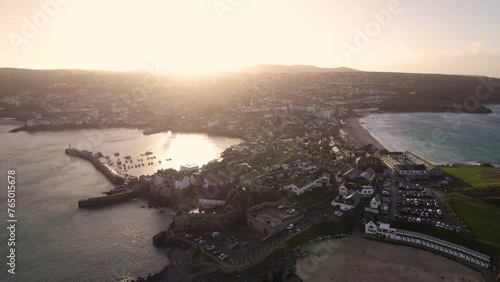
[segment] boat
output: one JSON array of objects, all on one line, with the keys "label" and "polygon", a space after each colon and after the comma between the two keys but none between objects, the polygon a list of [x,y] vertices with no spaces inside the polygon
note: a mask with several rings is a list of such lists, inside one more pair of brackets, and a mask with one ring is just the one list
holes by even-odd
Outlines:
[{"label": "boat", "polygon": [[119,156],[119,153],[117,152],[113,154],[116,156]]}]

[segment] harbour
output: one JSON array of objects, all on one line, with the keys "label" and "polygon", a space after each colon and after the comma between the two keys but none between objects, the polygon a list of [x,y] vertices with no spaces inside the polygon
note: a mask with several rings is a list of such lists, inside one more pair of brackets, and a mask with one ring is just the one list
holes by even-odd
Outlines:
[{"label": "harbour", "polygon": [[[156,153],[156,164],[130,169],[126,173],[137,176],[150,174],[161,168],[179,167],[186,163],[202,164],[219,155],[222,150],[239,141],[235,139],[214,138],[201,134],[183,134],[161,133],[148,136],[143,135],[141,130],[129,129],[107,129],[100,132],[81,130],[8,134],[9,130],[18,125],[2,124],[0,128],[0,136],[5,149],[0,152],[0,159],[10,161],[0,163],[0,167],[6,172],[13,163],[19,172],[18,183],[19,210],[30,211],[18,215],[23,224],[19,226],[18,240],[23,242],[23,247],[18,249],[19,262],[18,267],[25,270],[16,274],[16,281],[30,281],[31,276],[40,281],[118,281],[160,272],[169,264],[166,250],[155,248],[151,243],[151,237],[161,231],[169,228],[173,218],[169,212],[162,212],[137,197],[92,209],[78,208],[78,201],[102,196],[122,185],[115,184],[89,161],[64,153],[69,144],[79,149],[102,153],[109,156],[117,173],[124,173],[118,170],[114,153],[119,151],[122,162],[127,154],[133,158],[133,165],[138,164],[135,157],[148,151]],[[205,151],[192,157],[190,152],[198,150],[180,146],[188,140],[197,140],[196,145]],[[5,203],[4,195],[0,195],[0,202]],[[0,230],[0,236],[4,236],[7,230]],[[44,259],[51,253],[51,260]],[[141,157],[146,164],[148,158]]]}]

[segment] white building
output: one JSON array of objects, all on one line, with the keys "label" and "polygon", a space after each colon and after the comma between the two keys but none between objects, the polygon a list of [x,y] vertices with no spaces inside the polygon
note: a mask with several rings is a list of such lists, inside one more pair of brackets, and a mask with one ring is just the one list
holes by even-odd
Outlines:
[{"label": "white building", "polygon": [[376,196],[371,199],[370,203],[370,207],[373,209],[378,209],[381,204],[381,201],[379,195],[377,194]]},{"label": "white building", "polygon": [[339,195],[346,197],[347,196],[350,194],[350,190],[343,184],[342,183],[339,187]]},{"label": "white building", "polygon": [[318,187],[322,185],[328,185],[329,183],[329,177],[326,175],[324,175],[320,177],[311,181],[307,179],[302,180],[296,183],[289,184],[284,186],[284,190],[291,192],[297,195],[301,195],[302,194],[310,189],[313,189]]},{"label": "white building", "polygon": [[331,202],[332,206],[341,208],[342,209],[350,210],[356,208],[356,207],[359,203],[361,198],[360,194],[356,191],[346,197],[338,196]]},{"label": "white building", "polygon": [[362,187],[359,191],[359,192],[363,198],[372,197],[374,194],[374,187],[372,186],[362,186]]},{"label": "white building", "polygon": [[181,190],[189,187],[190,185],[190,178],[188,176],[184,176],[181,180],[174,180],[174,188],[177,189],[181,189]]}]

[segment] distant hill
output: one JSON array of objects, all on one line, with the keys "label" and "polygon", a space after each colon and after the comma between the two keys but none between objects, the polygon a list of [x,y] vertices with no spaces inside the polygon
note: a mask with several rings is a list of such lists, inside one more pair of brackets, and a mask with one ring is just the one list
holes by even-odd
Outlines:
[{"label": "distant hill", "polygon": [[354,69],[344,67],[334,68],[323,68],[310,65],[280,65],[262,64],[260,65],[256,65],[244,68],[240,70],[241,72],[254,73],[295,73],[316,72],[361,72]]}]

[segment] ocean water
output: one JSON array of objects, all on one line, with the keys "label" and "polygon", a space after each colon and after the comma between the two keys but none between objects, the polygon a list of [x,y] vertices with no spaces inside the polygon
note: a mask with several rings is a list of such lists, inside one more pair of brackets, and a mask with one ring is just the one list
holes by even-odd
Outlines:
[{"label": "ocean water", "polygon": [[373,114],[359,120],[363,126],[386,148],[393,151],[409,150],[436,164],[442,164],[465,163],[469,164],[488,163],[500,166],[500,105],[487,105],[494,112],[490,114],[424,113],[393,113]]},{"label": "ocean water", "polygon": [[[127,172],[133,175],[150,174],[160,168],[179,168],[180,164],[191,163],[202,165],[219,156],[224,149],[242,140],[232,138],[212,137],[202,134],[178,134],[166,133],[144,136],[141,131],[131,129],[81,130],[57,132],[18,133],[12,134],[7,132],[16,126],[2,124],[0,128],[0,180],[3,188],[0,194],[0,224],[4,226],[0,230],[0,281],[115,281],[128,277],[142,276],[162,270],[168,263],[165,250],[155,248],[152,244],[152,236],[168,227],[173,219],[168,212],[160,214],[156,209],[140,208],[144,203],[140,200],[132,200],[126,203],[93,210],[78,209],[77,203],[79,199],[98,196],[114,187],[107,179],[88,162],[66,155],[63,150],[69,146],[99,151],[115,160],[114,152],[119,152],[122,162],[125,155],[131,155],[134,160],[147,151],[153,152],[156,157],[154,165],[131,169]],[[16,199],[17,226],[16,231],[16,275],[7,274],[8,237],[7,230],[7,169],[15,169],[17,178]]]}]

